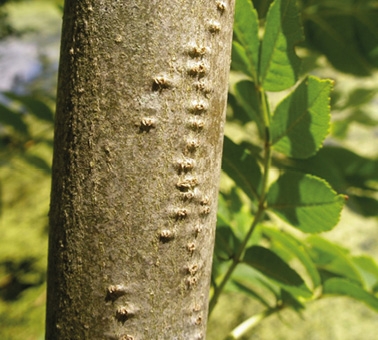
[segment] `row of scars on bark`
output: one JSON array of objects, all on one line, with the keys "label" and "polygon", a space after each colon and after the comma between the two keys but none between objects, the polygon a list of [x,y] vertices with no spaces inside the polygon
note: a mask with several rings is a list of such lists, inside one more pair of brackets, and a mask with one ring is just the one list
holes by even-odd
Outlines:
[{"label": "row of scars on bark", "polygon": [[[182,157],[176,162],[175,166],[179,179],[175,186],[183,203],[195,200],[200,208],[199,215],[204,217],[210,213],[210,199],[206,196],[202,196],[197,189],[199,182],[195,175],[196,160],[194,158],[195,152],[199,147],[198,135],[205,127],[205,120],[202,118],[206,113],[209,107],[208,98],[212,91],[206,83],[206,75],[209,71],[209,67],[204,57],[210,50],[208,47],[195,44],[190,44],[187,53],[191,59],[188,64],[187,74],[193,79],[195,88],[201,95],[201,99],[193,101],[188,108],[188,112],[191,116],[188,120],[187,126],[192,132],[186,141]],[[137,313],[137,308],[129,304],[126,306],[118,306],[115,315],[118,321],[124,323]],[[186,284],[189,289],[193,288],[198,282],[198,274],[199,267],[197,263],[192,263],[186,266]],[[127,288],[124,284],[110,285],[107,290],[107,300],[114,302],[127,293]],[[153,78],[152,91],[159,91],[168,90],[173,87],[173,82],[165,76],[157,76]],[[138,125],[139,131],[148,133],[151,129],[156,128],[157,120],[153,117],[143,117]],[[202,230],[203,226],[199,224],[194,227],[193,234],[194,239],[186,245],[186,249],[191,258],[196,249],[195,240]],[[190,214],[189,208],[185,207],[179,207],[174,210],[173,215],[177,222],[187,219]],[[168,242],[174,239],[175,234],[173,230],[165,229],[160,232],[159,238],[161,242]],[[212,34],[220,33],[221,25],[218,20],[210,20],[207,24],[207,30]],[[194,324],[198,326],[202,323],[202,319],[201,308],[197,307],[192,310],[196,313],[194,320]],[[224,1],[216,1],[216,7],[221,16],[227,8]],[[116,338],[119,340],[136,340],[134,336],[126,334]],[[199,333],[195,339],[203,339],[203,334]]]}]

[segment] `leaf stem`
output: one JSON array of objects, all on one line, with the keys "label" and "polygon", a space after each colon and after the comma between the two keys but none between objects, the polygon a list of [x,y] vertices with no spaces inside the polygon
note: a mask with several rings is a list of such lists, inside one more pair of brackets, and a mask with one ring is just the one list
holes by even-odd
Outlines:
[{"label": "leaf stem", "polygon": [[263,206],[259,206],[258,210],[248,231],[242,243],[239,247],[235,255],[233,256],[231,264],[219,285],[215,287],[213,296],[210,301],[209,308],[209,316],[214,308],[218,300],[220,295],[233,272],[237,265],[240,263],[241,257],[244,251],[248,241],[254,230],[257,224],[262,217],[264,213]]},{"label": "leaf stem", "polygon": [[258,96],[260,100],[260,114],[262,115],[263,121],[265,125],[265,128],[268,129],[270,128],[270,113],[269,106],[267,102],[267,99],[265,91],[260,87],[255,88],[258,92]]},{"label": "leaf stem", "polygon": [[259,206],[261,205],[265,206],[266,195],[267,195],[268,190],[269,178],[269,170],[271,166],[272,158],[271,153],[270,132],[269,127],[266,127],[265,130],[264,152],[263,174],[262,182],[261,193],[259,201]]},{"label": "leaf stem", "polygon": [[269,181],[269,171],[271,164],[271,153],[270,130],[269,128],[270,124],[270,114],[265,92],[260,87],[259,90],[260,106],[260,114],[262,115],[265,126],[264,156],[263,173],[261,193],[258,204],[258,208],[251,225],[241,244],[232,259],[232,263],[231,264],[219,285],[214,287],[214,293],[210,300],[209,309],[209,315],[211,314],[218,300],[221,293],[236,267],[240,262],[248,242],[255,228],[263,216],[266,208],[265,203]]},{"label": "leaf stem", "polygon": [[268,189],[269,175],[269,170],[271,166],[271,147],[270,124],[270,113],[269,106],[267,102],[266,94],[261,87],[257,88],[259,93],[260,103],[259,108],[260,106],[260,114],[262,115],[265,126],[264,154],[263,173],[261,192],[259,201],[259,205],[265,205],[265,200]]},{"label": "leaf stem", "polygon": [[243,322],[235,328],[232,331],[226,338],[226,340],[235,340],[239,339],[249,331],[255,327],[262,321],[269,316],[281,310],[283,306],[275,306],[277,307],[267,309],[262,312],[255,315],[254,315]]}]

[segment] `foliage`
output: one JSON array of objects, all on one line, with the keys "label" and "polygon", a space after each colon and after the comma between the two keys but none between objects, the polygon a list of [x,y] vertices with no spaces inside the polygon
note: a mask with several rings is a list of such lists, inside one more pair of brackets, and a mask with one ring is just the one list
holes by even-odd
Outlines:
[{"label": "foliage", "polygon": [[[329,296],[346,296],[359,300],[378,312],[377,280],[377,263],[371,257],[356,257],[347,250],[315,234],[330,230],[336,226],[343,206],[350,196],[349,206],[360,208],[359,213],[373,215],[378,202],[371,193],[376,191],[377,161],[367,159],[341,147],[322,147],[330,128],[330,109],[332,81],[301,72],[301,62],[294,49],[303,38],[296,0],[274,0],[264,12],[261,2],[256,2],[259,13],[248,0],[236,0],[234,40],[232,54],[232,70],[240,72],[232,84],[229,103],[232,114],[229,118],[240,126],[241,131],[252,121],[260,138],[247,138],[239,142],[225,137],[223,169],[236,185],[231,192],[221,191],[210,307],[211,313],[224,289],[231,289],[246,294],[261,303],[265,310],[249,318],[230,333],[227,339],[239,339],[265,318],[285,308],[290,308],[300,313],[308,302]],[[366,75],[376,64],[362,72],[361,65],[345,69],[346,60],[330,33],[319,33],[323,26],[313,26],[314,18],[325,16],[331,6],[337,6],[337,1],[331,4],[321,1],[316,3],[304,0],[302,11],[305,21],[306,41],[325,53],[332,63],[341,70]],[[235,196],[244,197],[251,210],[240,210],[236,220],[235,209],[230,202],[235,201]],[[344,108],[364,102],[357,92]],[[361,55],[369,59],[372,54],[362,49]],[[281,99],[276,104],[276,93],[282,91]],[[365,97],[371,98],[373,91],[364,91]],[[324,49],[317,43],[326,42]],[[337,22],[335,28],[344,30]],[[273,294],[274,300],[266,299]],[[361,10],[367,10],[362,3]],[[238,274],[242,266],[242,275]]]},{"label": "foliage", "polygon": [[[29,10],[33,11],[37,2],[41,3],[44,7],[48,1],[49,5],[52,3],[59,8],[63,8],[63,0],[35,0],[31,2],[30,0],[0,0],[0,40],[5,39],[11,37],[16,37],[20,38],[21,36],[29,33],[36,30],[35,24],[30,26],[30,19],[27,23],[23,22],[20,26],[18,21],[13,20],[12,15],[9,13],[18,10],[23,5],[29,7]],[[32,13],[28,12],[29,16],[33,17]],[[37,18],[40,20],[42,18]]]},{"label": "foliage", "polygon": [[[376,53],[378,42],[373,0],[350,1],[302,0],[298,11],[295,0],[255,1],[237,0],[236,9],[228,114],[228,123],[234,130],[225,137],[222,169],[228,175],[219,196],[218,220],[213,268],[211,310],[216,305],[219,295],[225,291],[238,292],[257,302],[262,308],[257,314],[245,316],[245,320],[228,335],[228,339],[240,339],[267,317],[288,308],[300,314],[309,302],[331,296],[346,296],[361,302],[378,312],[378,267],[374,259],[366,255],[354,255],[351,251],[328,240],[318,233],[332,229],[337,223],[343,203],[362,216],[376,216],[378,209],[377,191],[378,162],[335,143],[323,146],[327,134],[331,131],[334,141],[346,138],[350,126],[355,122],[370,127],[378,123],[367,105],[378,92],[374,87],[359,87],[331,93],[333,81],[305,73],[317,65],[320,52],[339,70],[357,75],[370,75],[377,65]],[[0,324],[7,325],[0,333],[2,339],[26,338],[37,339],[42,333],[43,320],[47,237],[47,218],[52,142],[53,101],[50,93],[31,92],[27,94],[3,92],[0,107],[0,137],[1,223],[4,227],[0,249]],[[334,119],[330,120],[330,103]],[[301,51],[302,61],[295,51]]]},{"label": "foliage", "polygon": [[[42,326],[44,321],[47,239],[47,220],[50,178],[50,163],[52,147],[52,122],[53,118],[51,106],[46,104],[46,99],[38,99],[34,97],[3,93],[7,105],[0,105],[1,129],[0,137],[1,149],[0,157],[1,185],[1,199],[2,213],[1,217],[2,233],[0,259],[0,324],[5,325],[0,333],[2,339],[14,339],[15,334],[28,339],[37,339],[30,334],[43,334]],[[21,330],[20,323],[24,326]]]},{"label": "foliage", "polygon": [[[0,94],[0,227],[2,232],[0,250],[0,339],[41,339],[43,335],[44,313],[46,300],[45,295],[47,244],[47,219],[50,188],[50,168],[52,149],[54,97],[55,87],[55,74],[50,73],[34,78],[32,83],[25,84],[16,79],[12,90]],[[30,11],[34,11],[40,6],[45,6],[45,13],[52,12],[51,7],[34,2],[25,4],[19,1],[8,0],[0,10],[7,14],[6,19],[1,25],[9,25],[12,29],[3,36],[5,44],[22,40],[33,39],[34,29],[27,25],[21,26],[15,19],[15,14],[20,15],[19,5],[25,6],[30,17]],[[53,67],[42,68],[43,72]],[[33,62],[28,58],[29,65]],[[41,54],[45,50],[41,48]]]},{"label": "foliage", "polygon": [[376,20],[377,8],[375,0],[339,0],[335,1],[319,0],[303,0],[303,7],[302,11],[304,20],[304,26],[306,33],[308,43],[326,55],[329,60],[335,67],[344,72],[351,73],[362,76],[371,75],[373,69],[378,66],[378,37],[377,32],[378,28],[378,24]]}]

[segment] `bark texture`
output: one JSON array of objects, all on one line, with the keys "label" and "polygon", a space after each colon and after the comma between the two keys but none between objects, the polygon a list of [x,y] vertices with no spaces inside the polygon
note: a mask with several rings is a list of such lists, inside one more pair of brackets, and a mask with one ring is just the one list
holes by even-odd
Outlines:
[{"label": "bark texture", "polygon": [[46,339],[120,339],[124,340],[179,339],[205,339],[209,285],[216,218],[218,185],[219,179],[231,44],[234,0],[219,1],[213,0],[66,0],[63,24],[56,121],[51,204]]}]

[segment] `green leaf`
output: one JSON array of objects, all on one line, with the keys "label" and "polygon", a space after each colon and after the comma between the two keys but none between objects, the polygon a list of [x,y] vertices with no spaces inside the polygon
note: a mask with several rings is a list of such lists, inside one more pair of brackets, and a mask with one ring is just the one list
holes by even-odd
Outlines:
[{"label": "green leaf", "polygon": [[377,212],[378,202],[374,197],[370,197],[373,190],[376,190],[378,183],[378,159],[371,159],[360,156],[347,149],[336,147],[325,146],[314,156],[305,160],[293,159],[275,159],[275,166],[281,168],[293,170],[311,174],[326,179],[336,191],[346,193],[353,192],[357,192],[360,196],[349,194],[348,207],[354,211],[365,216],[376,216]]},{"label": "green leaf", "polygon": [[362,256],[357,256],[352,258],[353,263],[356,265],[359,272],[364,281],[365,285],[368,290],[372,290],[374,286],[378,283],[378,266],[374,259],[372,257],[365,255],[360,255]]},{"label": "green leaf", "polygon": [[235,287],[238,291],[242,292],[258,301],[262,304],[268,308],[270,308],[269,301],[265,300],[263,295],[259,293],[254,289],[251,286],[248,281],[241,279],[233,279],[232,282],[235,286]]},{"label": "green leaf", "polygon": [[351,203],[350,208],[357,213],[361,214],[362,216],[369,217],[376,217],[378,214],[378,200],[372,197],[360,196],[355,195],[351,195],[349,196],[349,200]]},{"label": "green leaf", "polygon": [[252,246],[246,250],[243,260],[245,263],[256,269],[271,279],[281,287],[296,295],[308,297],[312,295],[310,291],[306,286],[303,280],[289,265],[273,252],[261,246]]},{"label": "green leaf", "polygon": [[256,124],[260,133],[260,136],[263,136],[264,132],[264,123],[260,114],[259,115],[259,110],[258,106],[259,101],[258,97],[254,83],[248,80],[244,80],[237,83],[234,87],[235,95],[239,103],[245,111],[249,116],[252,121],[256,122]]},{"label": "green leaf", "polygon": [[[250,208],[248,204],[245,204],[245,198],[242,202],[240,196],[242,193],[238,186],[233,186],[229,192],[221,192],[218,199],[217,227],[229,226],[232,230],[236,237],[240,240],[244,239],[245,236],[248,231],[253,219],[253,216]],[[259,227],[257,226],[253,234],[249,239],[248,244],[258,243],[261,238],[261,233]]]},{"label": "green leaf", "polygon": [[368,60],[374,67],[378,67],[378,25],[377,21],[378,11],[376,1],[362,0],[358,1],[358,6],[353,7],[357,9],[355,13],[355,27],[357,35],[357,40],[364,54]]},{"label": "green leaf", "polygon": [[302,174],[294,172],[285,172],[270,188],[267,197],[267,207],[288,223],[304,232],[311,233],[316,233],[330,230],[337,224],[345,200],[344,196],[336,194],[325,180],[309,175]]},{"label": "green leaf", "polygon": [[255,200],[257,197],[257,191],[261,181],[261,171],[254,157],[243,147],[234,143],[228,138],[225,135],[224,142],[224,147],[222,163],[222,168],[248,196],[250,199]]},{"label": "green leaf", "polygon": [[358,107],[354,110],[350,110],[343,111],[348,113],[347,116],[337,120],[333,120],[331,128],[331,134],[338,139],[345,139],[348,135],[349,130],[353,123],[358,123],[358,125],[364,125],[368,127],[374,127],[378,125],[378,119],[374,118],[375,113],[373,110],[369,110],[369,108],[367,105],[364,107]]},{"label": "green leaf", "polygon": [[297,259],[302,263],[311,279],[313,283],[314,288],[318,287],[321,283],[319,274],[312,260],[303,244],[300,241],[284,231],[269,227],[262,226],[262,231],[265,236],[268,237],[272,245],[271,247],[273,251],[279,255],[284,258],[281,251],[289,253],[292,256],[289,260],[293,258]]},{"label": "green leaf", "polygon": [[45,121],[52,123],[54,120],[54,118],[52,110],[43,102],[30,96],[25,96],[17,95],[11,92],[5,92],[4,95],[10,99],[17,101],[24,105],[30,112],[32,114],[38,118]]},{"label": "green leaf", "polygon": [[335,295],[348,296],[366,304],[368,306],[374,310],[378,312],[378,298],[363,289],[362,287],[355,283],[349,281],[345,279],[333,278],[326,281],[323,286],[323,294],[328,295],[326,294]]},{"label": "green leaf", "polygon": [[254,7],[255,7],[258,13],[259,18],[261,19],[265,19],[268,11],[271,4],[274,0],[253,0]]},{"label": "green leaf", "polygon": [[323,148],[319,153],[323,159],[319,159],[316,161],[324,161],[329,164],[323,164],[323,171],[326,172],[326,168],[332,163],[332,167],[339,169],[343,177],[346,179],[350,186],[358,187],[362,189],[373,189],[368,185],[369,181],[374,181],[378,183],[378,159],[369,159],[356,154],[348,149],[332,147]]},{"label": "green leaf", "polygon": [[224,260],[229,260],[235,253],[239,247],[240,242],[235,235],[232,230],[229,226],[221,226],[216,228],[215,256],[219,259]]},{"label": "green leaf", "polygon": [[235,41],[232,42],[231,66],[231,70],[235,71],[239,71],[253,79],[253,74],[250,69],[250,64],[246,52],[244,48],[239,42]]},{"label": "green leaf", "polygon": [[350,280],[352,280],[360,284],[363,282],[357,267],[353,262],[348,250],[321,237],[316,235],[312,235],[306,239],[310,255],[318,268],[324,274],[334,276],[341,276]]},{"label": "green leaf", "polygon": [[305,23],[305,29],[307,38],[306,42],[310,43],[312,47],[317,49],[325,54],[334,67],[344,72],[362,76],[369,76],[372,68],[371,61],[376,60],[375,56],[378,38],[377,31],[377,10],[373,8],[366,10],[371,13],[371,18],[364,17],[360,11],[361,7],[367,7],[362,5],[363,1],[349,0],[338,0],[330,1],[326,1],[319,1],[316,6],[312,6],[307,10],[305,9],[307,19]]},{"label": "green leaf", "polygon": [[217,218],[217,227],[228,225],[231,223],[231,212],[228,206],[226,199],[226,194],[219,192],[218,199]]},{"label": "green leaf", "polygon": [[283,289],[281,293],[282,304],[285,306],[291,307],[293,310],[300,314],[300,312],[304,310],[305,309],[305,305],[297,298],[288,292],[284,289]]},{"label": "green leaf", "polygon": [[257,13],[250,0],[237,0],[235,6],[234,33],[237,40],[240,44],[235,42],[233,46],[233,59],[235,56],[237,65],[244,65],[243,68],[238,68],[251,77],[256,83],[257,79],[258,58],[259,50],[259,39],[258,35],[259,25]]},{"label": "green leaf", "polygon": [[303,40],[303,34],[296,5],[296,0],[275,0],[271,6],[267,15],[264,36],[261,45],[261,50],[259,74],[259,82],[266,91],[282,91],[292,86],[296,83],[300,69],[300,59],[296,56],[294,48],[295,44]]},{"label": "green leaf", "polygon": [[24,121],[23,118],[22,114],[19,113],[10,109],[6,106],[0,103],[0,123],[4,124],[5,126],[9,126],[11,127],[16,131],[24,135],[29,135],[28,128],[28,127]]},{"label": "green leaf", "polygon": [[249,113],[247,113],[237,100],[234,93],[229,92],[228,94],[227,103],[227,120],[231,122],[237,121],[241,123],[241,125],[243,125],[250,122],[250,118]]},{"label": "green leaf", "polygon": [[51,174],[51,165],[48,163],[42,158],[40,156],[28,154],[27,153],[23,155],[23,158],[31,165],[37,169],[42,171],[49,175]]},{"label": "green leaf", "polygon": [[242,262],[236,268],[232,277],[232,281],[245,282],[243,283],[249,286],[253,286],[255,288],[269,301],[273,299],[277,301],[280,299],[281,290],[280,286],[275,283],[262,273],[251,266],[247,264]]},{"label": "green leaf", "polygon": [[347,102],[339,109],[344,109],[358,106],[370,103],[376,95],[377,93],[377,89],[375,88],[357,88],[348,94]]},{"label": "green leaf", "polygon": [[321,80],[315,77],[311,76],[306,79],[288,96],[277,106],[271,124],[272,143],[275,150],[284,154],[287,156],[301,159],[310,157],[320,148],[328,132],[330,124],[330,108],[329,104],[332,85],[332,81],[328,80]]}]

